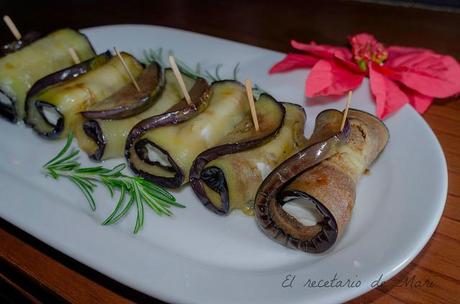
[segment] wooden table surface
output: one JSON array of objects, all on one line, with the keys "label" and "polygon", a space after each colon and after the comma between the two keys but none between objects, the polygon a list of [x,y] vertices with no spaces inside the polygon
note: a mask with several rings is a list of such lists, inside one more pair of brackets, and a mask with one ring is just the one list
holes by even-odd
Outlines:
[{"label": "wooden table surface", "polygon": [[[289,50],[289,40],[293,38],[303,41],[315,40],[319,43],[338,45],[344,44],[348,35],[364,31],[372,33],[385,43],[430,48],[441,53],[450,54],[460,61],[460,13],[388,6],[355,2],[348,2],[269,1],[181,1],[177,0],[161,1],[79,1],[36,1],[32,4],[19,1],[8,1],[2,4],[2,12],[13,17],[19,28],[25,31],[31,29],[46,32],[63,27],[81,28],[107,24],[136,23],[169,26],[225,38],[284,52]],[[442,145],[447,159],[449,180],[448,198],[441,221],[430,241],[410,265],[388,282],[351,302],[356,303],[460,303],[460,104],[459,98],[436,102],[423,116],[434,131]],[[149,302],[155,300],[121,284],[97,272],[62,254],[3,220],[0,219],[0,302],[18,302],[26,299],[32,301],[65,301],[91,303]],[[432,282],[432,287],[400,286],[415,275],[416,280]],[[0,32],[0,42],[12,39],[3,27]]]}]

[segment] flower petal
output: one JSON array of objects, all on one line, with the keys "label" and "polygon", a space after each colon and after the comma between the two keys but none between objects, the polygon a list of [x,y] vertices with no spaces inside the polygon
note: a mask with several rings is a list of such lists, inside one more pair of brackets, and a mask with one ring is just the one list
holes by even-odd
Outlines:
[{"label": "flower petal", "polygon": [[441,55],[428,51],[415,51],[400,56],[394,57],[386,62],[386,67],[392,72],[387,75],[391,78],[402,83],[406,86],[417,91],[421,94],[428,96],[442,98],[448,97],[456,94],[460,92],[460,65],[453,57]]},{"label": "flower petal", "polygon": [[433,102],[434,98],[429,96],[423,95],[409,88],[405,87],[402,86],[401,88],[406,95],[408,96],[409,100],[409,102],[412,106],[418,113],[423,114]]},{"label": "flower petal", "polygon": [[289,53],[284,59],[272,66],[269,72],[270,74],[275,73],[284,72],[299,68],[309,68],[313,66],[319,59],[312,56],[308,55]]},{"label": "flower petal", "polygon": [[335,57],[332,59],[336,62],[335,63],[352,72],[355,74],[359,74],[366,75],[366,72],[361,69],[355,62],[351,61],[344,60],[340,58],[336,57]]},{"label": "flower petal", "polygon": [[398,86],[398,85],[379,71],[379,66],[373,62],[369,67],[369,71],[370,85],[372,93],[376,101],[376,113],[378,117],[382,119],[395,112],[401,108],[405,104],[409,102],[409,98]]},{"label": "flower petal", "polygon": [[331,61],[323,60],[319,60],[312,69],[306,81],[306,96],[310,97],[332,95],[341,95],[358,87],[361,83],[364,77],[363,74],[358,74],[351,71],[342,66],[335,60]]},{"label": "flower petal", "polygon": [[428,108],[432,103],[434,98],[420,94],[416,92],[413,93],[415,94],[410,95],[410,103],[415,109],[418,113],[423,114]]},{"label": "flower petal", "polygon": [[321,59],[330,59],[335,56],[344,60],[351,61],[352,57],[351,53],[349,49],[345,47],[338,47],[327,45],[319,45],[314,42],[307,44],[301,43],[291,39],[291,46],[296,49],[304,51],[313,55]]},{"label": "flower petal", "polygon": [[387,48],[389,57],[387,61],[391,61],[394,58],[404,55],[412,53],[418,53],[428,51],[430,50],[422,48],[417,48],[398,46],[391,46]]}]

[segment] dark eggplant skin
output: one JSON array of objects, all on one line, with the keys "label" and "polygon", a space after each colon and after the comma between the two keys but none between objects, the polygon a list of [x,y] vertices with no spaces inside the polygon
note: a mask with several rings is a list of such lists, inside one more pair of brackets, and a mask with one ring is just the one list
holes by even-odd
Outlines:
[{"label": "dark eggplant skin", "polygon": [[24,47],[41,38],[43,36],[39,33],[34,31],[31,31],[22,36],[21,40],[16,40],[12,42],[5,44],[0,47],[0,57],[4,56],[6,55],[17,51]]},{"label": "dark eggplant skin", "polygon": [[[32,31],[25,34],[20,40],[16,40],[12,42],[5,44],[0,47],[0,58],[9,54],[17,51],[37,40],[42,36],[40,33]],[[14,106],[8,106],[0,102],[0,116],[2,116],[12,123],[16,122],[17,115],[16,110]],[[0,89],[0,93],[11,100],[13,99]]]},{"label": "dark eggplant skin", "polygon": [[[290,190],[285,190],[280,192],[277,198],[278,204],[275,208],[281,210],[282,206],[289,201],[288,199],[292,197],[303,197],[313,204],[322,216],[322,221],[318,224],[321,226],[321,230],[311,241],[304,241],[296,239],[286,234],[283,230],[278,228],[275,235],[270,236],[277,241],[284,240],[287,246],[293,248],[306,252],[315,253],[320,253],[329,249],[337,241],[338,235],[338,225],[332,213],[324,204],[314,197],[302,191]],[[277,229],[273,227],[272,229]]]},{"label": "dark eggplant skin", "polygon": [[[48,125],[52,126],[51,121],[50,123],[44,114],[43,115],[44,108],[49,107],[49,108],[53,108],[54,106],[46,102],[40,101],[36,101],[36,107],[38,111],[39,112],[40,112],[43,118]],[[55,126],[53,130],[55,133],[59,133],[63,131],[64,125],[63,115],[56,109],[57,113],[58,114],[60,118],[57,121]]]},{"label": "dark eggplant skin", "polygon": [[[17,116],[16,109],[13,103],[11,103],[11,106],[1,103],[0,104],[0,116],[1,116],[11,122],[14,123],[17,121]],[[14,99],[11,97],[6,93],[2,90],[0,88],[0,94],[4,95],[6,98],[12,101]]]},{"label": "dark eggplant skin", "polygon": [[[125,155],[128,165],[134,173],[148,180],[166,187],[172,188],[176,188],[180,186],[184,179],[184,173],[169,155],[169,153],[158,147],[148,140],[139,140],[141,136],[151,129],[169,125],[176,125],[188,120],[198,115],[207,108],[210,95],[210,86],[203,78],[197,78],[195,83],[190,91],[190,95],[192,100],[192,105],[188,105],[184,99],[163,114],[157,115],[143,120],[134,126],[127,138],[125,149]],[[130,156],[135,153],[141,160],[146,161],[145,152],[146,143],[154,146],[168,156],[168,159],[175,173],[174,177],[170,178],[159,178],[137,168],[133,163]]]},{"label": "dark eggplant skin", "polygon": [[148,144],[153,146],[158,149],[168,157],[168,160],[171,165],[172,166],[166,169],[174,174],[174,176],[170,178],[161,177],[161,178],[150,174],[142,170],[137,169],[133,164],[133,162],[128,158],[128,164],[133,172],[137,175],[154,183],[168,188],[176,188],[180,187],[184,179],[185,175],[183,171],[170,156],[168,152],[160,147],[156,145],[152,142],[148,140],[140,140],[134,144],[134,152],[141,160],[150,165],[157,165],[157,162],[152,162],[148,160],[147,151],[146,145]]},{"label": "dark eggplant skin", "polygon": [[[28,92],[27,95],[25,105],[25,111],[26,113],[25,122],[29,127],[34,128],[34,124],[29,119],[31,103],[32,103],[32,97],[34,96],[43,90],[58,83],[72,79],[86,73],[98,65],[109,60],[112,56],[109,50],[103,53],[85,61],[80,63],[53,73],[49,75],[42,78],[36,82],[34,84]],[[54,128],[53,131],[46,133],[36,132],[46,138],[54,138],[58,136],[62,130],[62,128]],[[59,120],[58,123],[59,126]]]},{"label": "dark eggplant skin", "polygon": [[[90,119],[121,119],[136,115],[142,112],[153,104],[164,88],[165,81],[162,69],[156,61],[146,67],[143,73],[138,77],[137,81],[141,90],[139,93],[131,83],[110,97],[106,99],[108,102],[101,101],[88,109],[88,110],[81,112],[84,117]],[[123,101],[131,101],[127,104],[122,104]]]},{"label": "dark eggplant skin", "polygon": [[[268,133],[258,132],[261,136],[247,140],[246,140],[223,144],[209,149],[199,154],[195,160],[190,170],[190,176],[189,180],[192,188],[204,206],[213,212],[219,215],[228,215],[230,211],[229,195],[226,180],[222,172],[219,172],[221,183],[214,185],[205,182],[206,178],[203,171],[206,165],[211,161],[223,155],[232,154],[256,148],[270,141],[279,131],[283,126],[286,110],[282,104],[282,103],[275,101],[282,114],[281,124],[279,125]],[[210,200],[206,194],[204,186],[204,182],[213,190],[220,194],[222,204],[222,208],[216,207]],[[221,170],[217,168],[208,168],[211,170]],[[274,100],[276,100],[267,94],[264,94]]]},{"label": "dark eggplant skin", "polygon": [[86,134],[95,140],[95,141],[98,146],[98,148],[94,154],[89,155],[90,158],[97,161],[100,161],[104,153],[106,142],[100,127],[96,120],[87,120],[83,125],[83,129]]},{"label": "dark eggplant skin", "polygon": [[336,118],[335,125],[338,127],[328,133],[324,138],[316,140],[305,148],[289,158],[272,171],[266,178],[258,189],[255,199],[255,214],[258,225],[266,235],[278,242],[286,246],[307,252],[318,253],[323,252],[331,247],[337,239],[338,233],[337,224],[333,216],[322,203],[312,197],[307,198],[315,204],[318,210],[323,215],[323,220],[320,224],[323,229],[313,239],[305,241],[293,238],[285,233],[277,224],[274,220],[270,208],[275,208],[282,213],[281,205],[285,203],[284,198],[296,193],[289,192],[283,193],[286,186],[294,179],[302,173],[320,163],[336,153],[337,148],[347,143],[350,133],[351,128],[347,118],[344,128],[340,132],[339,127],[342,113],[336,110],[326,110],[317,115],[315,131],[316,130],[320,119],[330,113],[335,113]]}]

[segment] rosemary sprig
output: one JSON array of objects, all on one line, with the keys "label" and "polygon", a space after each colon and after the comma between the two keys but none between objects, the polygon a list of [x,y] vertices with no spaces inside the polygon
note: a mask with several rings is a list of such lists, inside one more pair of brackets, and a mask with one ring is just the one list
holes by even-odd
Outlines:
[{"label": "rosemary sprig", "polygon": [[[206,70],[202,71],[200,63],[198,63],[195,69],[191,68],[182,61],[176,58],[175,59],[178,67],[181,73],[193,79],[197,79],[199,77],[203,78],[210,83],[226,79],[221,77],[220,70],[223,65],[221,64],[217,64],[213,72]],[[164,67],[163,48],[160,48],[156,50],[152,49],[144,50],[144,56],[145,58],[144,63],[148,64],[154,61],[156,61]],[[232,78],[230,78],[239,82],[238,75],[240,68],[240,63],[238,63],[233,67]],[[253,93],[255,98],[258,98],[264,91],[258,86],[254,84]],[[173,55],[173,51],[169,50],[168,55]]]},{"label": "rosemary sprig", "polygon": [[57,180],[61,177],[67,178],[71,181],[81,190],[93,211],[96,210],[96,204],[93,193],[98,184],[104,185],[108,190],[112,198],[117,190],[121,193],[113,211],[109,216],[102,224],[107,225],[113,224],[119,221],[129,210],[134,204],[137,210],[136,222],[134,229],[135,234],[142,228],[144,220],[144,205],[148,206],[156,213],[161,216],[165,215],[169,216],[173,215],[169,207],[174,207],[185,208],[185,206],[177,202],[174,196],[162,188],[140,177],[129,176],[122,173],[126,166],[125,164],[120,164],[110,169],[105,168],[101,166],[87,167],[82,167],[78,160],[79,154],[79,150],[71,147],[73,139],[73,135],[69,134],[67,141],[63,149],[53,158],[43,166],[43,173]]},{"label": "rosemary sprig", "polygon": [[[147,65],[155,61],[159,63],[162,67],[165,67],[164,59],[163,54],[163,48],[160,48],[156,50],[151,49],[147,50],[144,50],[144,56],[145,58],[144,63]],[[176,63],[181,73],[193,79],[195,79],[199,77],[202,77],[200,73],[199,74],[200,68],[198,63],[196,70],[195,68],[195,70],[188,66],[183,62],[175,57]],[[169,51],[167,55],[173,55],[173,51]]]}]

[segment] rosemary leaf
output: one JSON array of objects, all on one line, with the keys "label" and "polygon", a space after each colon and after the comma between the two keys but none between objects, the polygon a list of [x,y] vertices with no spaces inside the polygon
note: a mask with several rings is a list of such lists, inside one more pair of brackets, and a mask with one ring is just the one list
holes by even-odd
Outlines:
[{"label": "rosemary leaf", "polygon": [[134,203],[134,196],[130,196],[130,198],[128,202],[123,209],[123,210],[113,217],[113,218],[110,222],[110,224],[113,224],[117,222],[126,215],[126,214],[130,209]]},{"label": "rosemary leaf", "polygon": [[[136,177],[125,175],[122,171],[126,168],[126,164],[120,164],[110,169],[100,166],[86,167],[82,167],[78,161],[79,153],[79,149],[71,149],[73,138],[72,134],[69,134],[65,145],[61,151],[43,166],[43,171],[45,175],[50,176],[56,180],[62,177],[67,178],[79,188],[93,211],[96,209],[96,202],[94,196],[94,191],[100,183],[107,188],[111,196],[114,197],[116,192],[120,192],[120,195],[112,212],[102,224],[107,225],[114,224],[124,217],[134,205],[136,209],[136,220],[134,229],[134,233],[138,233],[142,229],[144,222],[144,205],[147,205],[159,215],[164,215],[171,216],[174,214],[168,209],[172,206],[182,208],[186,207],[177,202],[174,196],[164,189],[140,177]],[[127,196],[129,199],[125,205]],[[161,56],[161,49],[159,52]]]},{"label": "rosemary leaf", "polygon": [[53,163],[54,162],[67,152],[70,147],[73,140],[73,136],[74,135],[70,134],[67,139],[66,143],[63,149],[54,157],[44,165],[44,167],[48,166],[48,165]]},{"label": "rosemary leaf", "polygon": [[106,220],[104,220],[102,224],[104,225],[108,225],[113,223],[112,221],[113,219],[117,214],[123,206],[124,201],[125,199],[126,189],[125,187],[121,187],[121,193],[116,205],[115,209],[113,211]]},{"label": "rosemary leaf", "polygon": [[[175,58],[178,67],[181,73],[191,78],[196,79],[199,77],[203,78],[210,83],[218,81],[223,80],[220,74],[220,70],[223,65],[219,63],[214,70],[214,74],[206,70],[202,71],[200,63],[198,63],[195,70],[184,63],[184,62],[177,58]],[[158,50],[149,49],[144,51],[145,64],[149,64],[155,61],[159,63],[164,67],[163,53],[163,49],[159,48]],[[239,62],[233,67],[232,79],[239,82],[238,75],[240,68],[240,64]],[[258,86],[256,84],[253,88],[254,97],[257,98],[265,91]],[[173,55],[172,49],[168,53],[168,55]]]}]

